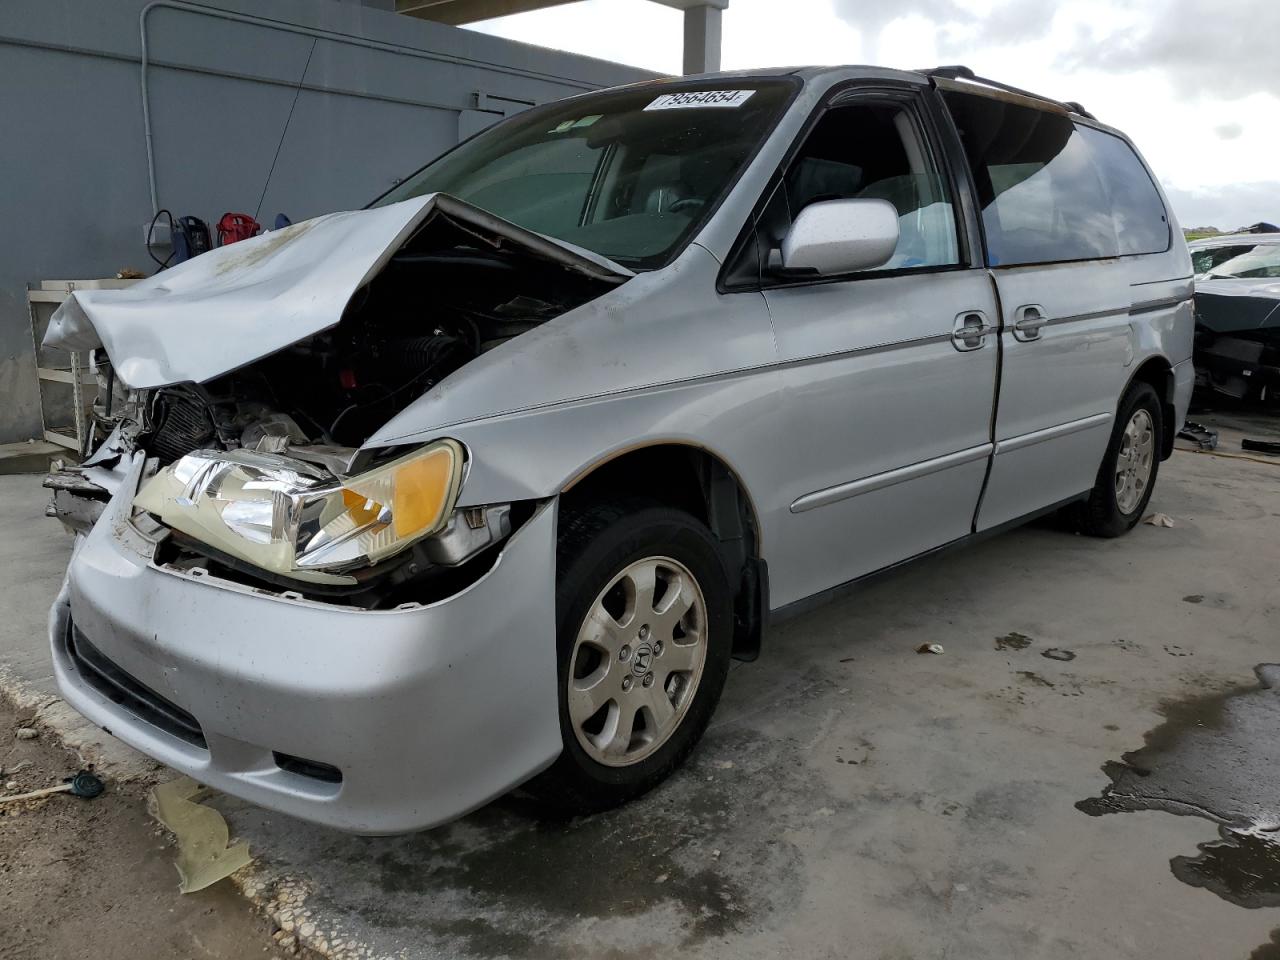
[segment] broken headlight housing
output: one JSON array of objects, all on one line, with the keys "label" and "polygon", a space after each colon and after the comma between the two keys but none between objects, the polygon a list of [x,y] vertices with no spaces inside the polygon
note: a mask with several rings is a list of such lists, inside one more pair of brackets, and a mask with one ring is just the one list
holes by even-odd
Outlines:
[{"label": "broken headlight housing", "polygon": [[462,480],[463,450],[455,440],[441,440],[361,474],[339,480],[319,467],[280,455],[244,450],[222,451],[203,450],[190,453],[146,480],[135,497],[134,506],[158,516],[166,525],[228,555],[278,575],[319,582],[352,582],[342,571],[379,562],[443,528],[454,508]]}]

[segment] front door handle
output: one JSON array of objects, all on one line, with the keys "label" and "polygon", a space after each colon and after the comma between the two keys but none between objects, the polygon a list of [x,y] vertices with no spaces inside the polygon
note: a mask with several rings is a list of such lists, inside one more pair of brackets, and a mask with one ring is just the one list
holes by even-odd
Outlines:
[{"label": "front door handle", "polygon": [[1014,338],[1021,342],[1031,342],[1039,339],[1041,335],[1040,331],[1049,321],[1042,306],[1033,304],[1020,307],[1015,311],[1015,321],[1012,327]]},{"label": "front door handle", "polygon": [[995,326],[988,324],[985,314],[975,309],[958,315],[953,326],[952,341],[954,348],[962,352],[968,352],[984,347],[987,336],[998,331]]}]

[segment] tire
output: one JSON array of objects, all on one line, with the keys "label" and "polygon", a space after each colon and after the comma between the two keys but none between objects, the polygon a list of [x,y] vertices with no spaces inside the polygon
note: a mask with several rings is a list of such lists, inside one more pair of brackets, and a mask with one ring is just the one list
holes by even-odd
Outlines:
[{"label": "tire", "polygon": [[[1121,401],[1111,438],[1099,469],[1095,485],[1086,500],[1077,505],[1075,512],[1076,526],[1082,533],[1105,538],[1117,537],[1131,530],[1141,519],[1153,492],[1159,469],[1163,419],[1161,403],[1154,389],[1148,383],[1138,382],[1131,385]],[[1136,445],[1138,450],[1137,461],[1127,460],[1133,468],[1127,484],[1119,476],[1123,460]],[[1135,443],[1135,433],[1143,440]]]},{"label": "tire", "polygon": [[[559,814],[586,814],[614,807],[653,788],[680,766],[700,738],[718,702],[728,673],[733,631],[731,586],[718,541],[707,527],[689,514],[645,500],[600,504],[561,517],[557,553],[557,644],[559,712],[564,750],[554,764],[524,787],[544,806]],[[655,585],[652,603],[642,601],[650,568]],[[623,725],[628,714],[632,721],[630,737]],[[682,616],[678,610],[687,599],[691,605]],[[673,708],[668,716],[658,696]],[[665,614],[658,610],[670,601],[671,609]],[[601,607],[613,622],[603,620]]]}]

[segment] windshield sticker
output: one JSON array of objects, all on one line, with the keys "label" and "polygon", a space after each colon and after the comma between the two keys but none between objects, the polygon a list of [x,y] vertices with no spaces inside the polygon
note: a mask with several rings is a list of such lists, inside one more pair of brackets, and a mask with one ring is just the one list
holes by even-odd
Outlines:
[{"label": "windshield sticker", "polygon": [[645,107],[645,111],[690,108],[738,108],[754,94],[755,90],[713,90],[682,93],[674,93],[661,95]]},{"label": "windshield sticker", "polygon": [[549,131],[550,134],[554,134],[563,133],[573,129],[582,129],[590,126],[602,119],[603,114],[597,114],[575,119],[569,119],[561,122]]}]

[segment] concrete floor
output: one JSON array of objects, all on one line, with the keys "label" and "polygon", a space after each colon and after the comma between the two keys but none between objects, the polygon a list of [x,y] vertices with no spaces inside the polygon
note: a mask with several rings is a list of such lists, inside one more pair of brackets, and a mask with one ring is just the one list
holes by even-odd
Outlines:
[{"label": "concrete floor", "polygon": [[[714,724],[687,767],[650,796],[612,813],[564,824],[540,822],[518,798],[507,798],[451,826],[407,838],[348,838],[223,798],[215,802],[258,859],[245,883],[251,895],[291,929],[307,923],[306,939],[334,956],[445,957],[696,957],[909,958],[1077,957],[1258,958],[1280,924],[1280,908],[1245,909],[1174,877],[1169,861],[1217,838],[1214,821],[1155,810],[1092,818],[1074,806],[1109,785],[1100,767],[1144,745],[1144,736],[1205,694],[1257,686],[1253,666],[1280,659],[1280,538],[1280,466],[1181,452],[1163,466],[1151,508],[1174,518],[1173,529],[1144,525],[1117,541],[1097,541],[1038,524],[916,565],[773,632],[758,663],[735,666]],[[23,586],[6,594],[0,625],[0,659],[19,660],[39,625],[35,613],[56,589],[41,544],[16,542],[10,478],[0,477],[5,567]],[[1249,736],[1280,743],[1280,729],[1254,729]],[[1258,782],[1275,786],[1275,765],[1257,768]],[[1069,662],[1041,656],[1051,647],[1075,654]],[[943,645],[941,656],[914,652],[929,641]],[[1277,799],[1270,787],[1263,806],[1275,816]]]}]

